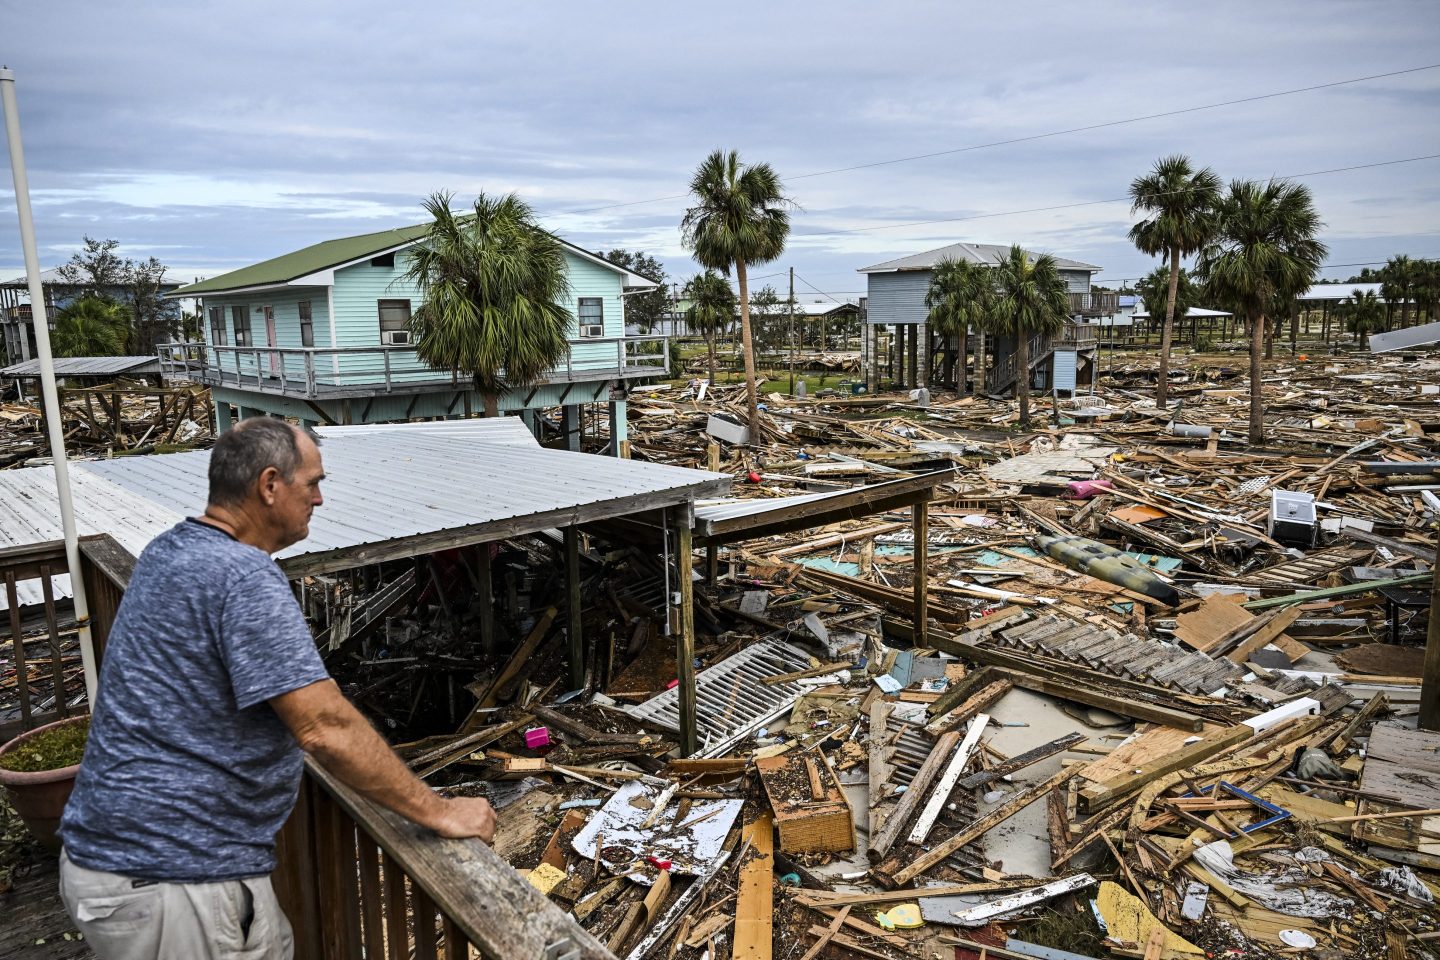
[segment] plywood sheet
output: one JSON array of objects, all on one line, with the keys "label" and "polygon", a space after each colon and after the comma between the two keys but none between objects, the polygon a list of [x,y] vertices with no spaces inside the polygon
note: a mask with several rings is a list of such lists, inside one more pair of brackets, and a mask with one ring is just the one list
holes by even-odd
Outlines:
[{"label": "plywood sheet", "polygon": [[1150,725],[1140,728],[1134,739],[1118,747],[1106,756],[1086,765],[1080,772],[1081,777],[1094,783],[1103,783],[1131,773],[1137,768],[1180,750],[1192,739],[1202,738],[1224,729],[1223,725],[1206,723],[1202,732],[1196,733],[1168,726]]},{"label": "plywood sheet", "polygon": [[1381,724],[1374,727],[1370,736],[1361,784],[1363,790],[1379,795],[1396,797],[1408,805],[1427,809],[1440,807],[1440,733],[1408,729]]}]

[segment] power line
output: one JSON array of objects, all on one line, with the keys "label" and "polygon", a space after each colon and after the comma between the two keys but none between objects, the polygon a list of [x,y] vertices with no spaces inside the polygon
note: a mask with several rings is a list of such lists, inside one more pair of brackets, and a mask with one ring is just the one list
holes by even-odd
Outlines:
[{"label": "power line", "polygon": [[[876,161],[808,173],[790,177],[789,181],[801,180],[847,172],[981,150],[1131,124],[1145,121],[1277,98],[1297,94],[1426,71],[1440,68],[1439,63],[1256,95],[1116,120],[1102,122],[1009,139],[994,141],[903,157]],[[584,214],[645,204],[686,198],[689,194],[682,194],[613,204],[567,212],[571,214]]]},{"label": "power line", "polygon": [[807,280],[795,273],[795,277],[816,293],[820,294],[827,297],[838,304],[843,304],[844,302],[839,300],[829,292],[821,290]]},{"label": "power line", "polygon": [[[1129,196],[1056,205],[947,218],[943,218],[812,233],[796,234],[796,237],[819,237],[947,223],[993,218],[1039,212],[1047,212],[1121,202],[1131,202]],[[1424,156],[1369,163],[1289,175],[1272,179],[1296,179],[1377,167],[1407,163],[1440,158],[1440,153]],[[1171,191],[1167,193],[1187,192],[1187,190]]]}]

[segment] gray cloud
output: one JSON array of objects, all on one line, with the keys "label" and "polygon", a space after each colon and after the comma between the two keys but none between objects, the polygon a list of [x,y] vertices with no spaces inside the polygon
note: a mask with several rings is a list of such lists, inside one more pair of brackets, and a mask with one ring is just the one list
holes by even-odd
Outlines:
[{"label": "gray cloud", "polygon": [[[182,277],[219,272],[324,239],[420,220],[420,200],[434,190],[521,192],[553,228],[586,248],[641,247],[660,256],[678,280],[695,271],[678,240],[683,199],[594,210],[682,193],[694,164],[717,146],[775,164],[801,206],[787,255],[757,275],[790,267],[822,289],[849,293],[864,287],[856,267],[958,240],[1016,242],[1105,265],[1107,278],[1136,277],[1153,264],[1124,242],[1129,210],[1123,202],[1021,214],[1012,212],[1123,196],[1128,182],[1164,153],[1184,152],[1228,177],[1286,175],[1440,152],[1440,70],[820,177],[807,173],[1021,137],[1424,64],[1440,49],[1440,15],[1427,3],[1373,2],[1359,19],[1348,2],[1212,2],[1203,18],[1174,4],[770,3],[739,2],[719,11],[666,3],[513,5],[337,3],[139,3],[103,6],[71,0],[0,0],[9,63],[16,71],[43,260],[60,262],[85,234],[118,238],[129,255],[160,255]],[[1336,263],[1440,255],[1440,193],[1434,160],[1310,178]],[[0,191],[0,270],[21,272],[12,196]],[[954,216],[974,218],[946,224],[864,229]]]}]

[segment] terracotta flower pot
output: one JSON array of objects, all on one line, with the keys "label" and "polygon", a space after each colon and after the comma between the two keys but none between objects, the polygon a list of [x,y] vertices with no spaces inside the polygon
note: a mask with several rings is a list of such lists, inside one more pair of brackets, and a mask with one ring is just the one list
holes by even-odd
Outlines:
[{"label": "terracotta flower pot", "polygon": [[[12,771],[0,767],[0,785],[6,788],[16,810],[31,832],[44,847],[57,853],[61,845],[57,832],[63,810],[72,790],[79,768],[79,764],[51,770],[31,772]],[[35,728],[0,746],[0,757],[26,741],[57,727],[89,722],[89,715],[83,715],[58,721]]]}]

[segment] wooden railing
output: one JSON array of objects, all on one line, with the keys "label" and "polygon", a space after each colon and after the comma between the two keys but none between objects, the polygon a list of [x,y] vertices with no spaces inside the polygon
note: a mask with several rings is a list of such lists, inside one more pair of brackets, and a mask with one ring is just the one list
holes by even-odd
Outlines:
[{"label": "wooden railing", "polygon": [[[69,598],[57,597],[52,578],[68,573],[64,545],[60,540],[41,544],[0,549],[0,575],[5,603],[0,641],[0,689],[15,695],[0,697],[6,708],[0,716],[0,741],[47,723],[87,711],[77,628]],[[98,664],[134,561],[132,556],[109,536],[87,537],[80,541],[82,575],[89,595],[92,638]]]},{"label": "wooden railing", "polygon": [[[308,762],[296,807],[277,839],[278,866],[272,879],[294,931],[299,960],[457,960],[522,957],[550,960],[613,960],[613,955],[480,840],[446,840],[360,797],[313,762]],[[56,595],[50,578],[67,572],[63,542],[0,549],[0,578],[6,598],[9,633],[0,632],[0,691],[12,684],[19,696],[14,718],[0,717],[0,742],[15,734],[87,709],[71,602]],[[80,540],[82,576],[86,587],[97,668],[136,559],[108,535]]]},{"label": "wooden railing", "polygon": [[1118,292],[1098,291],[1069,293],[1070,315],[1093,316],[1112,316],[1118,312],[1119,306],[1119,296]]},{"label": "wooden railing", "polygon": [[343,785],[316,763],[308,761],[297,806],[278,838],[278,866],[272,881],[295,931],[295,956],[304,960],[421,960],[524,957],[551,960],[598,960],[614,956],[565,912],[540,893],[480,840],[446,840],[376,805]]}]

